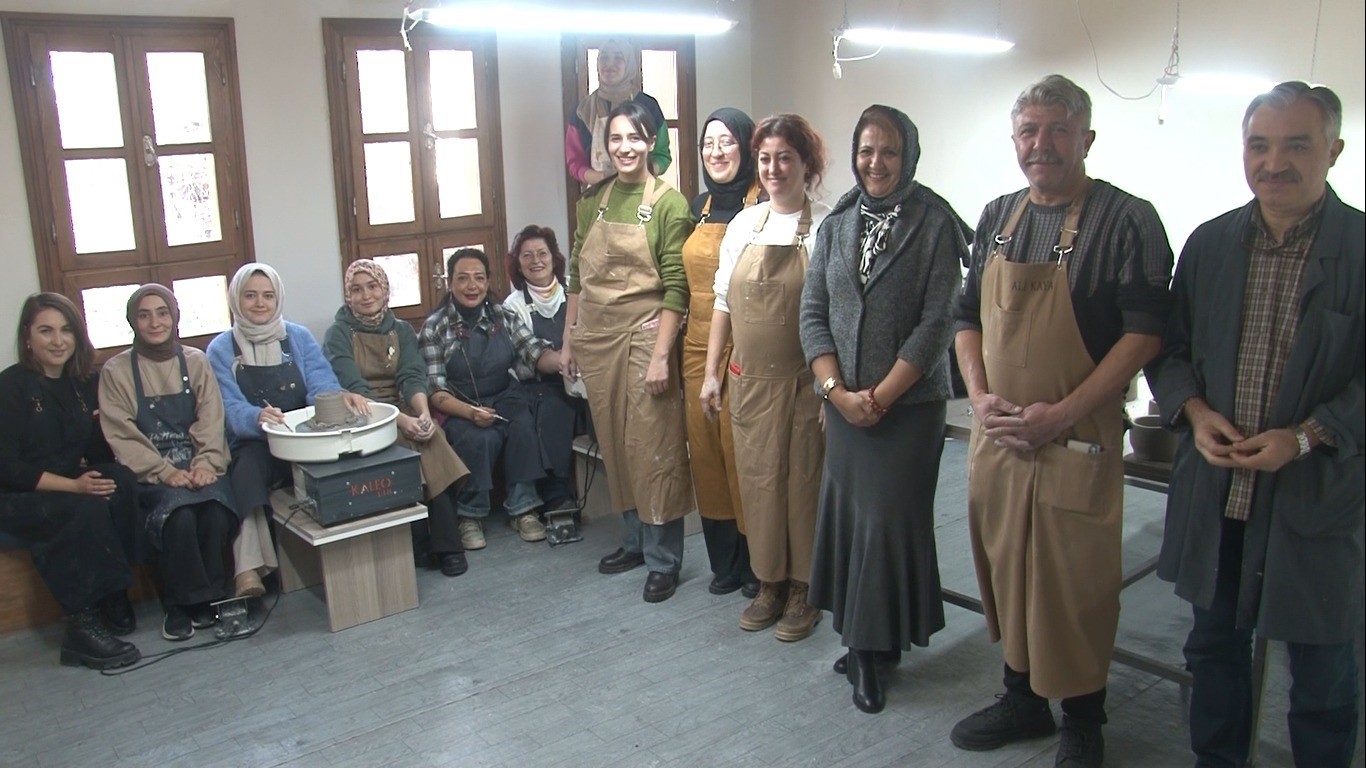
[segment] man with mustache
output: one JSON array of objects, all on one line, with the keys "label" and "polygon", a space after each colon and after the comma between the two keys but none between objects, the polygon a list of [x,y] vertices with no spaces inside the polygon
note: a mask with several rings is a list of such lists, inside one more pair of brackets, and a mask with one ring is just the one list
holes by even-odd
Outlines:
[{"label": "man with mustache", "polygon": [[951,741],[962,750],[990,750],[1018,740],[1049,736],[1057,729],[1048,698],[1062,698],[1063,719],[1057,766],[1102,765],[1105,687],[1118,618],[1121,569],[1124,392],[1140,367],[1157,355],[1170,303],[1168,288],[1174,256],[1153,205],[1086,174],[1085,159],[1095,139],[1088,93],[1063,76],[1050,75],[1021,92],[1011,113],[1016,155],[1029,186],[988,203],[978,226],[971,267],[956,311],[956,353],[974,409],[969,478],[969,530],[986,620],[992,639],[1003,641],[1005,693],[994,704],[964,718],[951,731]]},{"label": "man with mustache", "polygon": [[1157,572],[1193,605],[1194,624],[1183,650],[1193,677],[1189,738],[1199,766],[1243,766],[1249,754],[1253,702],[1251,692],[1251,633],[1286,642],[1292,679],[1288,720],[1295,765],[1331,768],[1352,764],[1358,719],[1357,669],[1352,643],[1363,618],[1363,529],[1366,417],[1363,401],[1363,292],[1366,240],[1363,212],[1345,205],[1325,181],[1341,152],[1341,101],[1330,89],[1291,81],[1253,99],[1243,118],[1244,167],[1255,200],[1198,227],[1185,244],[1174,282],[1175,306],[1152,382],[1164,417],[1181,435],[1170,487],[1165,534]]}]

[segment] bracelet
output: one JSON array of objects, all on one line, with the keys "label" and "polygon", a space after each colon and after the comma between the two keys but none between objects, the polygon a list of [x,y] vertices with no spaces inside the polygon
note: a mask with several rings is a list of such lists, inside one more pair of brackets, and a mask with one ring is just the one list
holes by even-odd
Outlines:
[{"label": "bracelet", "polygon": [[872,385],[868,391],[868,396],[870,404],[875,414],[879,416],[885,415],[887,413],[887,409],[879,404],[875,396],[875,391],[876,385]]}]

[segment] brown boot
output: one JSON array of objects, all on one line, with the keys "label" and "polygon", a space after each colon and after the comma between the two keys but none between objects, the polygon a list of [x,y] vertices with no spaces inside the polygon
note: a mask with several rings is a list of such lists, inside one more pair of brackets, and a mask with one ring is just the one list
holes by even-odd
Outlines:
[{"label": "brown boot", "polygon": [[779,641],[793,642],[801,640],[810,635],[821,618],[821,611],[807,603],[809,584],[794,580],[788,582],[790,586],[787,602],[781,618],[778,622],[774,635]]},{"label": "brown boot", "polygon": [[747,631],[759,631],[772,625],[783,613],[788,590],[788,582],[762,582],[759,593],[741,614],[740,628]]}]

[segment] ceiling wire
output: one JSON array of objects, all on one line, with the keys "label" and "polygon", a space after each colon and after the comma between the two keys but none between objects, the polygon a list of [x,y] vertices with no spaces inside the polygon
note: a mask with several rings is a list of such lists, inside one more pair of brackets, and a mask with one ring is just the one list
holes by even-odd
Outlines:
[{"label": "ceiling wire", "polygon": [[[1121,93],[1107,83],[1102,75],[1096,45],[1090,29],[1082,10],[1081,0],[1076,0],[1077,13],[1085,32],[1093,57],[1097,79],[1108,91],[1117,97],[1126,100],[1136,101],[1145,99],[1153,95],[1161,85],[1160,81],[1155,81],[1153,86],[1147,92],[1137,96],[1126,95]],[[1176,26],[1174,30],[1168,63],[1164,70],[1164,80],[1179,75],[1179,39],[1180,17],[1180,0],[1177,0],[1177,17]]]},{"label": "ceiling wire", "polygon": [[1321,20],[1323,4],[1322,0],[1319,0],[1317,9],[1311,58],[1309,77],[1311,84],[1316,82],[1316,70],[1317,54],[1319,42],[1319,36],[1321,28]]}]

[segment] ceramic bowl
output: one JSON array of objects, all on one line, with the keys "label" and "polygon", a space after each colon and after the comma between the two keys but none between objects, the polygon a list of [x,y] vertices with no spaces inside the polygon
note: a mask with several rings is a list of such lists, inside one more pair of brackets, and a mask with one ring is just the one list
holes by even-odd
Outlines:
[{"label": "ceramic bowl", "polygon": [[1146,415],[1134,418],[1130,434],[1130,441],[1136,458],[1144,461],[1164,463],[1170,463],[1173,458],[1177,442],[1176,435],[1164,427],[1160,416]]},{"label": "ceramic bowl", "polygon": [[370,418],[362,425],[335,430],[312,432],[298,432],[299,426],[313,418],[314,408],[310,406],[285,413],[285,425],[268,424],[264,427],[270,452],[277,458],[293,462],[329,462],[350,454],[369,455],[387,448],[396,441],[398,408],[389,404],[370,402]]}]

